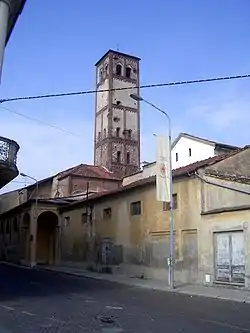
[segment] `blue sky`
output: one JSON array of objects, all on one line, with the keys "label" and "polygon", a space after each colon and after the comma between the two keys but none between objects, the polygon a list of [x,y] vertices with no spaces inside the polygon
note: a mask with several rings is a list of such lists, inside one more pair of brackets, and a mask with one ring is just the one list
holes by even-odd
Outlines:
[{"label": "blue sky", "polygon": [[[6,49],[2,81],[0,88],[0,98],[93,89],[95,84],[95,62],[110,48],[116,49],[118,44],[121,52],[129,53],[141,57],[141,84],[157,83],[250,73],[250,46],[249,42],[250,28],[250,0],[189,0],[128,1],[124,2],[95,0],[90,1],[74,0],[71,6],[68,0],[52,0],[35,1],[27,0],[27,4],[17,24]],[[93,137],[94,95],[81,96],[43,100],[14,102],[2,105],[7,108],[41,120],[49,124],[57,125],[81,136],[74,136],[33,122],[0,108],[1,115],[0,134],[17,140],[21,147],[18,158],[19,170],[38,178],[46,177],[78,163],[93,163]],[[146,89],[141,91],[142,96],[166,110],[172,118],[174,136],[183,131],[210,139],[238,145],[249,144],[250,100],[250,79],[244,79],[204,84]],[[147,106],[141,105],[142,160],[153,160],[155,156],[153,133],[165,133],[167,125],[159,114]],[[23,179],[19,177],[3,191],[22,186]]]}]

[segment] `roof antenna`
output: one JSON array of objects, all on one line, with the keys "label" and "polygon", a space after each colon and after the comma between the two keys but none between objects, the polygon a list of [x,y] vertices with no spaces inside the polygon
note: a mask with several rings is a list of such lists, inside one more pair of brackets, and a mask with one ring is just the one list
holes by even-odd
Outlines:
[{"label": "roof antenna", "polygon": [[119,51],[119,44],[117,44],[117,51]]}]

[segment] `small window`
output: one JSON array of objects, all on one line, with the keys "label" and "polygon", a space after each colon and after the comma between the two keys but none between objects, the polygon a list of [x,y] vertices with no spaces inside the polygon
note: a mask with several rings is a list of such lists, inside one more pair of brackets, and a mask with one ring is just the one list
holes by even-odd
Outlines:
[{"label": "small window", "polygon": [[64,221],[64,225],[65,227],[69,227],[70,219],[70,217],[69,216],[65,216]]},{"label": "small window", "polygon": [[120,75],[118,76],[122,75],[122,66],[119,64],[117,64],[116,69],[116,75]]},{"label": "small window", "polygon": [[102,139],[101,138],[101,132],[98,132],[98,140]]},{"label": "small window", "polygon": [[176,162],[178,162],[178,153],[176,153]]},{"label": "small window", "polygon": [[131,77],[131,68],[130,67],[126,67],[126,77],[129,78]]},{"label": "small window", "polygon": [[[170,210],[170,202],[163,202],[163,211],[167,211]],[[173,209],[177,209],[177,194],[173,194]]]},{"label": "small window", "polygon": [[116,105],[121,105],[121,101],[117,100],[116,103]]},{"label": "small window", "polygon": [[120,127],[117,127],[116,130],[116,137],[120,137]]},{"label": "small window", "polygon": [[189,157],[191,157],[192,152],[190,147],[189,149]]},{"label": "small window", "polygon": [[106,128],[105,130],[104,128],[103,133],[104,138],[106,138]]},{"label": "small window", "polygon": [[108,73],[108,64],[105,65],[105,71],[107,75]]},{"label": "small window", "polygon": [[132,202],[130,205],[130,213],[132,216],[136,215],[140,215],[141,213],[141,201],[136,201],[138,202]]},{"label": "small window", "polygon": [[106,219],[110,219],[112,214],[112,210],[110,206],[109,208],[107,208],[103,209],[103,218]]},{"label": "small window", "polygon": [[121,163],[121,152],[119,151],[117,151],[117,163]]},{"label": "small window", "polygon": [[130,128],[128,131],[128,138],[131,138],[132,136],[132,130]]},{"label": "small window", "polygon": [[130,154],[131,153],[127,152],[126,157],[126,164],[130,164]]},{"label": "small window", "polygon": [[85,213],[82,213],[81,220],[82,225],[86,224],[87,222],[88,224],[88,216],[87,212],[83,212]]}]

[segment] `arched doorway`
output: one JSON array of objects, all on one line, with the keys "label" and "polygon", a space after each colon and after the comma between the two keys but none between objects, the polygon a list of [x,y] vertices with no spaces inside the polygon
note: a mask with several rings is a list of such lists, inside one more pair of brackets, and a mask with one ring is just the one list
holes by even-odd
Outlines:
[{"label": "arched doorway", "polygon": [[46,211],[39,215],[37,222],[37,227],[36,250],[36,262],[39,264],[50,264],[55,262],[56,253],[56,249],[58,218],[54,212]]},{"label": "arched doorway", "polygon": [[22,221],[20,229],[20,236],[21,256],[21,260],[23,260],[28,263],[30,260],[30,215],[29,213],[25,213],[22,219]]}]

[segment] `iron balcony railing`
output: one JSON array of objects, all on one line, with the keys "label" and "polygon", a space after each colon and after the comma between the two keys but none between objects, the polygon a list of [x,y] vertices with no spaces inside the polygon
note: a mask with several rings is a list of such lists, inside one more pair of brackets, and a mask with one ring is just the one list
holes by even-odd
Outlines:
[{"label": "iron balcony railing", "polygon": [[15,167],[16,165],[17,158],[17,154],[19,150],[20,147],[19,146],[16,142],[7,138],[3,137],[0,136],[0,161],[1,165],[2,163],[7,165],[11,167]]}]

